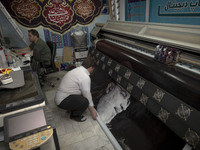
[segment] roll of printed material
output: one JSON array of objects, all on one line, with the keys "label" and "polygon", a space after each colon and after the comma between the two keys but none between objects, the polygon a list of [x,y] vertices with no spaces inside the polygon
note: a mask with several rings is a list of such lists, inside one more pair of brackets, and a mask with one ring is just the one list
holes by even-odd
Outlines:
[{"label": "roll of printed material", "polygon": [[119,144],[110,131],[105,124],[104,124],[98,114],[97,119],[97,121],[100,126],[108,138],[115,149],[116,150],[123,150]]}]

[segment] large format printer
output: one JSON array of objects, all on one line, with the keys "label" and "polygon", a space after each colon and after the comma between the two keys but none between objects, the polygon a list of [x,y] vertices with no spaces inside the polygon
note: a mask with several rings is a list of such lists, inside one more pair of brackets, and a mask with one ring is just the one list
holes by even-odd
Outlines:
[{"label": "large format printer", "polygon": [[[125,111],[115,117],[111,122],[111,131],[117,140],[124,149],[147,150],[183,149],[186,143],[196,150],[200,150],[200,26],[177,25],[167,24],[145,23],[110,21],[109,21],[102,27],[96,26],[91,33],[91,37],[94,47],[90,50],[89,55],[95,57],[97,61],[98,68],[108,75],[131,94],[132,99],[131,106]],[[155,50],[158,45],[166,46],[177,50],[179,55],[175,63],[169,65],[155,60]]]}]

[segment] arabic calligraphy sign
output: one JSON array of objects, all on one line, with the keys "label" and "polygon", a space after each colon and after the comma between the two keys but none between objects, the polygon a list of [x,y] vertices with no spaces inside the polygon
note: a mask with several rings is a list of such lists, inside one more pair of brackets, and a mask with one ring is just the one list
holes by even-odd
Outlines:
[{"label": "arabic calligraphy sign", "polygon": [[16,10],[15,12],[17,16],[21,18],[25,18],[30,21],[35,18],[38,17],[39,17],[40,13],[39,12],[41,11],[41,7],[38,5],[39,4],[33,1],[32,3],[28,3],[28,0],[22,0],[22,3],[21,4],[18,2],[13,1],[13,3],[11,3],[11,6],[12,10]]},{"label": "arabic calligraphy sign", "polygon": [[195,12],[197,6],[197,10],[199,6],[200,8],[200,0],[199,0],[193,3],[193,1],[187,2],[188,1],[184,2],[168,1],[167,5],[166,5],[163,13],[162,14],[160,6],[158,6],[158,16],[182,16],[186,17],[191,16],[200,16],[200,12]]},{"label": "arabic calligraphy sign", "polygon": [[95,10],[94,7],[95,9],[94,3],[90,2],[92,1],[83,0],[82,2],[80,1],[76,1],[74,7],[75,11],[76,9],[75,13],[79,16],[85,19],[90,16],[93,15],[93,11]]},{"label": "arabic calligraphy sign", "polygon": [[84,25],[90,24],[96,17],[100,15],[101,12],[103,7],[102,0],[44,0],[9,0],[5,1],[2,1],[2,3],[13,18],[19,23],[24,26],[29,28],[33,28],[37,27],[41,25],[42,26],[50,29],[61,34],[65,33],[67,31],[77,24]]},{"label": "arabic calligraphy sign", "polygon": [[[161,0],[155,0],[150,2],[150,21],[153,22],[158,22],[155,20],[159,20],[159,22],[171,23],[182,24],[200,25],[200,0],[179,0],[173,1],[165,0],[159,1]],[[155,11],[156,10],[158,11]]]},{"label": "arabic calligraphy sign", "polygon": [[74,13],[71,8],[70,6],[65,3],[54,3],[56,4],[52,6],[50,5],[45,5],[44,8],[43,12],[43,16],[48,23],[50,24],[54,24],[58,26],[62,31],[62,28],[63,26],[72,22],[72,19],[74,15]]}]

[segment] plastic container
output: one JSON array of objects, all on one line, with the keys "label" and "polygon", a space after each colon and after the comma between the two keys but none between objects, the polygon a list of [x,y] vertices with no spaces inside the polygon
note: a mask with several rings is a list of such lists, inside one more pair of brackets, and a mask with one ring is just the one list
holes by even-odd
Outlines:
[{"label": "plastic container", "polygon": [[8,55],[7,58],[8,56],[8,65],[9,67],[13,67],[13,61],[12,56]]}]

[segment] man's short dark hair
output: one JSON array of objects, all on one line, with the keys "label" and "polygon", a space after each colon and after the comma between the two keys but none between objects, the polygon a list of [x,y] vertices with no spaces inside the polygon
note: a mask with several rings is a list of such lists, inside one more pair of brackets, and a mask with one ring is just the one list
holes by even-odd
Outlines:
[{"label": "man's short dark hair", "polygon": [[88,57],[83,61],[82,66],[85,67],[87,69],[91,67],[95,68],[96,66],[96,60],[95,59],[91,57]]},{"label": "man's short dark hair", "polygon": [[39,34],[37,30],[33,29],[27,31],[33,34],[31,35],[37,36],[39,39]]}]

